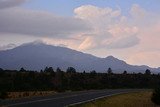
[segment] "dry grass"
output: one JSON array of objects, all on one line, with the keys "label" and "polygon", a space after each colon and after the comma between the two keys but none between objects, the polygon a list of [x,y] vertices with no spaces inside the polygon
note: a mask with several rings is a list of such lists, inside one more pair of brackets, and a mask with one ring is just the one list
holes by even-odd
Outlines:
[{"label": "dry grass", "polygon": [[22,98],[29,97],[38,96],[42,96],[54,94],[57,92],[54,91],[28,91],[24,92],[8,92],[7,95],[8,93],[8,98],[6,99],[13,99]]},{"label": "dry grass", "polygon": [[77,105],[74,107],[160,107],[160,106],[157,106],[152,103],[150,97],[151,99],[152,92],[146,91],[144,92],[139,92],[124,94],[114,96],[101,99],[94,101],[89,102],[84,104]]}]

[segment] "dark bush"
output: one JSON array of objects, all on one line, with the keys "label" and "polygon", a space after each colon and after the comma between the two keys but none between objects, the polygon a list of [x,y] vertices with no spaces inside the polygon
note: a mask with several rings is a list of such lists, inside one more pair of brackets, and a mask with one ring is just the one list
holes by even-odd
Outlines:
[{"label": "dark bush", "polygon": [[1,92],[0,93],[0,99],[6,99],[8,97],[7,92],[3,91]]},{"label": "dark bush", "polygon": [[155,89],[152,95],[152,99],[151,97],[152,102],[153,102],[158,105],[160,105],[160,87],[159,87]]}]

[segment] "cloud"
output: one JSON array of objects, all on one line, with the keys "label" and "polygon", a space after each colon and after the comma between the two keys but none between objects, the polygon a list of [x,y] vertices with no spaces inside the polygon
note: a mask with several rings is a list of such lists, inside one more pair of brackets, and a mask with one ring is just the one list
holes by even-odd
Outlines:
[{"label": "cloud", "polygon": [[12,2],[16,2],[15,5],[2,5],[2,0],[0,2],[0,42],[1,44],[0,49],[5,49],[9,47],[5,45],[8,43],[18,44],[35,40],[41,39],[49,44],[64,46],[74,49],[93,54],[98,56],[105,57],[108,55],[115,55],[115,56],[123,59],[132,64],[147,64],[153,66],[159,66],[158,57],[159,59],[160,43],[160,20],[159,22],[160,17],[159,14],[152,11],[147,11],[139,5],[135,4],[132,5],[126,16],[124,16],[123,11],[119,8],[115,9],[108,7],[103,8],[92,5],[83,5],[74,9],[74,16],[70,17],[58,16],[50,12],[42,11],[38,11],[15,7],[13,6],[17,6],[24,2],[25,0],[12,0],[3,0],[4,1],[8,1]]},{"label": "cloud", "polygon": [[133,17],[139,19],[140,18],[144,18],[147,14],[147,12],[137,4],[133,4],[131,8],[130,13],[132,16]]},{"label": "cloud", "polygon": [[130,56],[127,60],[127,62],[131,64],[136,64],[134,63],[141,65],[145,64],[153,67],[158,67],[159,65],[159,60],[157,59],[160,59],[160,53],[159,55],[160,51],[151,51],[153,52],[147,51],[143,51],[145,52],[138,52],[135,54]]},{"label": "cloud", "polygon": [[[160,36],[157,34],[160,34],[160,23],[159,18],[160,18],[159,14],[147,11],[140,6],[136,4],[134,4],[128,12],[128,16],[124,16],[120,9],[113,9],[108,7],[104,8],[99,7],[91,5],[84,5],[79,7],[74,10],[75,16],[75,17],[80,19],[87,23],[89,23],[92,27],[91,31],[84,32],[80,34],[74,35],[75,40],[60,40],[56,40],[58,45],[58,41],[62,44],[68,45],[67,46],[67,47],[80,50],[81,51],[90,53],[98,56],[105,57],[108,55],[113,55],[117,57],[126,61],[131,64],[148,65],[156,67],[159,66],[159,60],[157,60],[160,56],[159,57],[160,49],[160,44],[159,39],[160,41]],[[56,39],[50,42],[55,44]]]},{"label": "cloud", "polygon": [[93,25],[95,26],[92,26],[96,29],[102,29],[100,28],[104,29],[109,26],[107,25],[110,24],[114,21],[116,20],[113,18],[116,18],[120,16],[121,14],[121,10],[117,9],[118,10],[114,10],[111,8],[110,7],[102,8],[92,5],[84,5],[82,6],[81,6],[77,8],[74,9],[75,17],[85,20],[88,22],[89,22]]},{"label": "cloud", "polygon": [[71,38],[66,39],[60,38],[42,38],[43,41],[48,44],[58,46],[62,46],[67,47],[72,49],[76,49],[76,51],[79,44],[80,41],[75,39],[69,39]]},{"label": "cloud", "polygon": [[114,18],[112,17],[118,17],[121,13],[121,11],[119,10],[114,10],[111,8],[110,7],[102,8],[92,5],[83,5],[79,7],[75,9],[74,8],[74,13],[77,15],[75,16],[83,19],[93,21],[91,20],[90,19],[91,16],[93,19],[98,19],[99,21],[99,16],[110,17]]},{"label": "cloud", "polygon": [[[134,46],[139,43],[138,37],[137,36],[138,32],[138,28],[137,27],[132,25],[128,22],[127,17],[123,16],[121,13],[121,9],[113,9],[109,7],[103,8],[91,5],[84,5],[74,9],[75,17],[65,17],[57,16],[52,13],[44,11],[38,11],[20,8],[17,7],[5,9],[0,10],[0,33],[23,35],[27,35],[31,37],[50,38],[54,39],[59,38],[60,41],[65,41],[64,39],[70,38],[72,39],[76,39],[76,42],[75,40],[71,40],[73,45],[75,43],[78,49],[83,50],[93,49],[100,48],[110,48],[108,49],[115,48],[126,48]],[[122,43],[122,41],[126,41],[126,38],[130,38],[134,39],[129,42],[125,42],[126,44]],[[64,45],[68,46],[67,39]],[[116,47],[117,44],[120,47]],[[121,45],[118,44],[120,43]]]},{"label": "cloud", "polygon": [[12,49],[13,48],[17,46],[14,44],[6,44],[8,45],[4,45],[0,46],[0,50]]},{"label": "cloud", "polygon": [[80,45],[78,48],[80,50],[84,50],[91,49],[95,48],[97,44],[96,45],[95,41],[93,37],[89,37],[85,38],[85,39]]},{"label": "cloud", "polygon": [[0,9],[3,9],[12,7],[17,6],[27,1],[28,0],[0,0]]},{"label": "cloud", "polygon": [[[138,32],[138,28],[130,23],[127,19],[127,17],[123,16],[121,13],[121,9],[116,9],[114,10],[111,8],[110,7],[102,8],[96,6],[90,5],[84,5],[79,7],[74,10],[75,16],[77,18],[79,18],[89,23],[93,28],[93,29],[89,34],[91,35],[85,34],[86,37],[82,42],[79,47],[80,50],[94,49],[97,48],[107,48],[111,49],[120,48],[125,48],[132,47],[139,43],[139,40],[137,36]],[[89,37],[90,36],[92,37]]]},{"label": "cloud", "polygon": [[129,36],[115,40],[114,40],[106,46],[108,47],[107,48],[114,49],[118,49],[121,48],[119,49],[123,48],[127,48],[132,47],[138,44],[139,44],[140,41],[138,37],[137,39],[137,36],[132,35],[134,36]]},{"label": "cloud", "polygon": [[57,16],[52,13],[51,13],[44,11],[37,11],[19,8],[8,8],[10,9],[6,9],[0,10],[0,29],[0,33],[7,33],[22,34],[31,36],[46,37],[64,38],[74,34],[86,31],[90,29],[91,29],[83,20],[71,17],[65,17]]}]

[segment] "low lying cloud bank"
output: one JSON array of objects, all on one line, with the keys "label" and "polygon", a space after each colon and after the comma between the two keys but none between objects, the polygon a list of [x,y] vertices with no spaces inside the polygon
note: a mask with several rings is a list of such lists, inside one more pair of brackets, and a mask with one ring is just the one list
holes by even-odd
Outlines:
[{"label": "low lying cloud bank", "polygon": [[26,2],[27,1],[29,0],[0,0],[0,9],[3,9],[17,6]]},{"label": "low lying cloud bank", "polygon": [[65,17],[55,16],[54,14],[43,11],[33,11],[25,9],[17,8],[8,8],[10,9],[0,10],[0,32],[7,33],[11,33],[24,34],[30,36],[36,36],[51,37],[60,38],[64,38],[73,34],[83,32],[90,29],[89,26],[80,19],[69,17]]}]

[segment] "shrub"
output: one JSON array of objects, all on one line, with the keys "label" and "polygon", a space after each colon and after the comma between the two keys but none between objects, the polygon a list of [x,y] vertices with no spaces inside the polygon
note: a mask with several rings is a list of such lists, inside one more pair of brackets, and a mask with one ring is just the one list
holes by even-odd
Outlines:
[{"label": "shrub", "polygon": [[152,95],[152,99],[151,97],[152,102],[153,102],[158,105],[160,105],[160,87],[159,87],[155,89]]},{"label": "shrub", "polygon": [[7,92],[3,91],[1,92],[0,93],[0,99],[6,99],[8,96]]},{"label": "shrub", "polygon": [[23,93],[24,98],[25,97],[28,97],[30,95],[28,94],[30,93],[27,92]]}]

